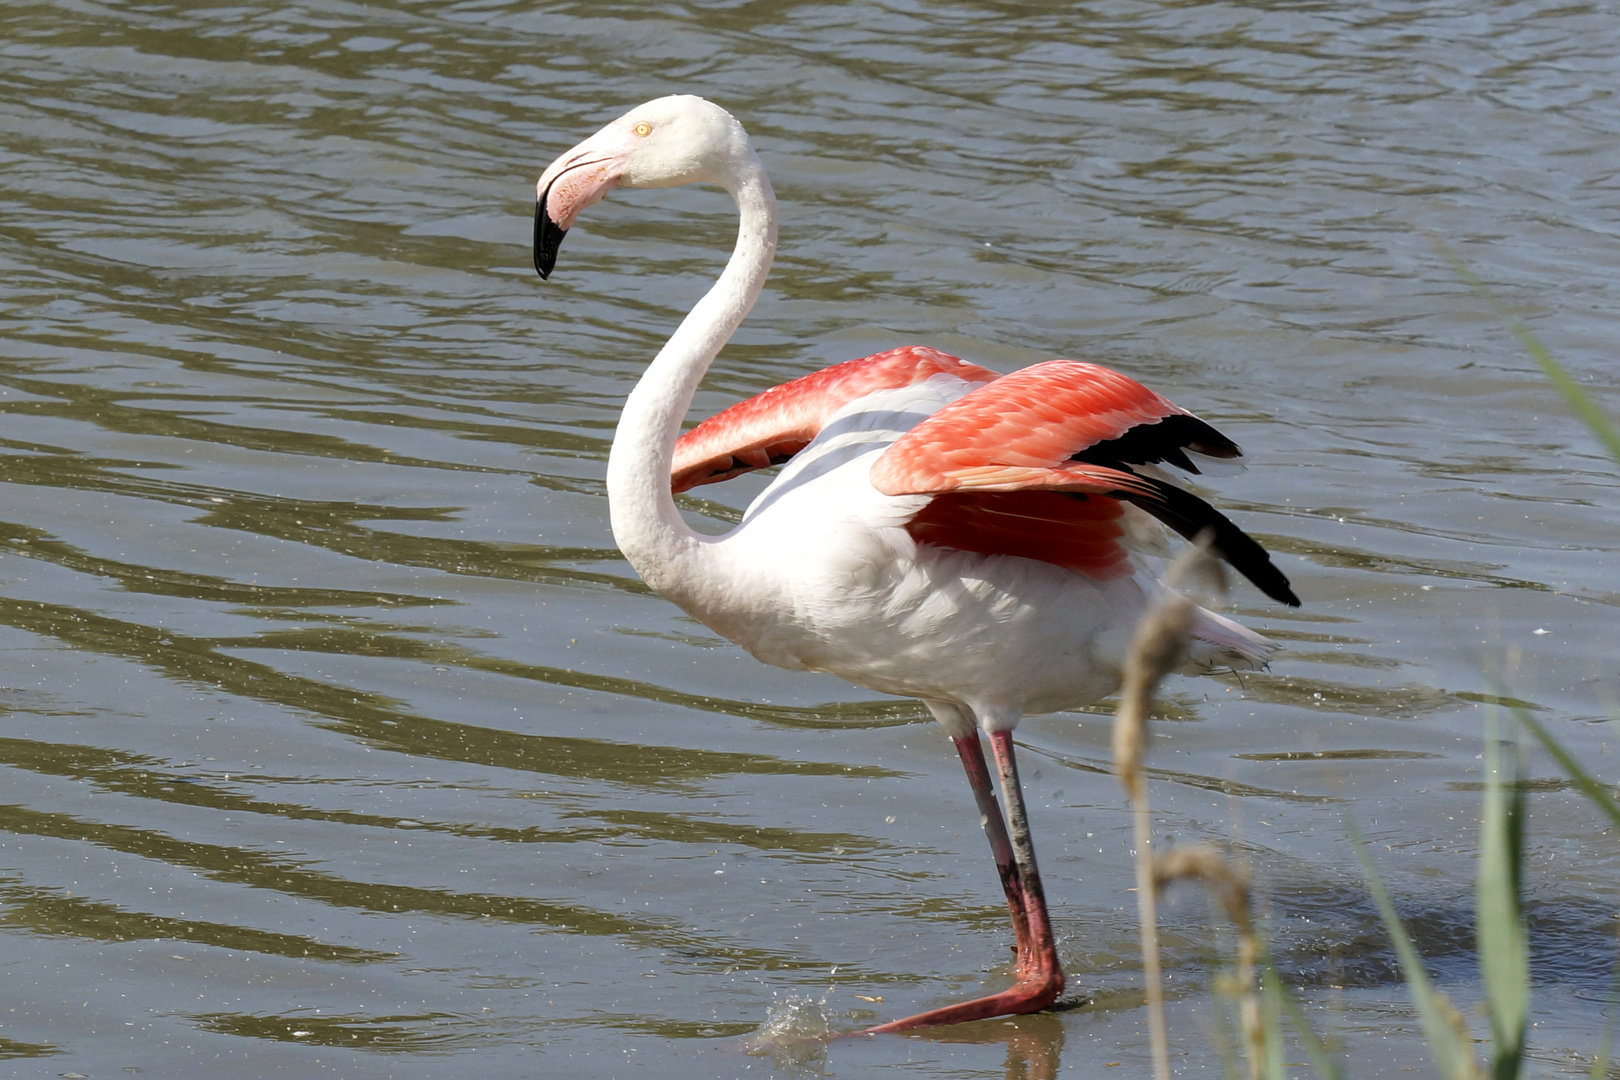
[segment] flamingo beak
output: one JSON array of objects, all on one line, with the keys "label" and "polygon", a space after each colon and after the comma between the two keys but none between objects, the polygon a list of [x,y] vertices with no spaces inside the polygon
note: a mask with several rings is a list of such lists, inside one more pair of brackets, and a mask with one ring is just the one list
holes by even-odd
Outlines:
[{"label": "flamingo beak", "polygon": [[560,244],[567,231],[558,226],[550,217],[547,211],[545,197],[536,200],[533,250],[535,267],[542,280],[547,280],[554,267]]},{"label": "flamingo beak", "polygon": [[560,243],[582,210],[598,201],[622,179],[628,167],[630,154],[637,144],[635,137],[616,122],[603,129],[562,156],[546,169],[537,183],[534,238],[534,265],[541,278],[548,279],[554,267]]}]

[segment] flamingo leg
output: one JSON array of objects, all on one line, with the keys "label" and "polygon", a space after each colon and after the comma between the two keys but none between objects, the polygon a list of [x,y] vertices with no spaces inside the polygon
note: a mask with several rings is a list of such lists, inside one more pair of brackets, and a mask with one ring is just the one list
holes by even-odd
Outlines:
[{"label": "flamingo leg", "polygon": [[929,1011],[867,1029],[860,1034],[885,1034],[1001,1016],[1036,1012],[1049,1007],[1062,991],[1064,981],[1035,860],[1010,732],[995,732],[990,737],[1001,787],[1008,809],[1005,820],[998,805],[976,731],[953,740],[966,770],[1006,895],[1017,942],[1016,984],[999,993]]},{"label": "flamingo leg", "polygon": [[989,841],[1007,900],[1020,958],[1029,947],[1029,923],[1024,891],[1007,827],[997,800],[978,735],[976,731],[953,739],[973,791],[982,826]]},{"label": "flamingo leg", "polygon": [[1008,828],[1027,918],[1029,941],[1020,945],[1017,972],[1020,982],[1038,985],[1047,996],[1037,1005],[1024,1011],[1037,1011],[1051,1004],[1063,989],[1064,979],[1057,955],[1043,888],[1036,861],[1017,769],[1011,731],[993,732],[990,737],[1001,785],[1007,804]]}]

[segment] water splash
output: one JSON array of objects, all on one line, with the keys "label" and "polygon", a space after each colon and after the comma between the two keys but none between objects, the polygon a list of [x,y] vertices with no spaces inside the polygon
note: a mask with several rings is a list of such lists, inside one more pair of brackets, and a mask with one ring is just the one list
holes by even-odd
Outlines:
[{"label": "water splash", "polygon": [[826,993],[817,998],[791,992],[784,996],[778,995],[767,1011],[767,1018],[758,1030],[746,1040],[744,1050],[751,1056],[771,1058],[777,1070],[793,1078],[826,1075],[826,1044],[839,1034],[827,1006]]}]

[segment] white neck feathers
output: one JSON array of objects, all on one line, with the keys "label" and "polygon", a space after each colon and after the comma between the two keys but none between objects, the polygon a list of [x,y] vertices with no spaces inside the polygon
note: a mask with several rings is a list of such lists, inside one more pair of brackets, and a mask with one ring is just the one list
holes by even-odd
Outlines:
[{"label": "white neck feathers", "polygon": [[775,196],[763,167],[751,150],[717,178],[736,200],[741,218],[735,249],[718,281],[691,310],[632,390],[622,413],[609,456],[607,482],[612,528],[618,546],[643,579],[655,590],[691,611],[698,591],[718,584],[712,562],[713,539],[694,532],[679,516],[669,487],[674,445],[696,389],[718,353],[757,300],[773,260],[777,236]]}]

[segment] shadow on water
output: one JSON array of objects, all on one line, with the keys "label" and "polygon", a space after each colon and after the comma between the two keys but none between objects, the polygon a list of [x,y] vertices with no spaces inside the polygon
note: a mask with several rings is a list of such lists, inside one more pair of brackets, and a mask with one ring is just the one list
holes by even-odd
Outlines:
[{"label": "shadow on water", "polygon": [[[213,881],[274,890],[279,894],[372,913],[401,913],[530,925],[552,932],[624,939],[648,948],[676,950],[690,963],[713,969],[743,967],[757,971],[821,970],[820,959],[709,939],[689,928],[633,918],[574,904],[545,902],[528,897],[465,893],[393,883],[362,882],[313,869],[294,858],[257,852],[248,848],[184,840],[152,830],[81,819],[73,815],[41,812],[13,805],[0,805],[0,827],[15,835],[69,840],[186,869]],[[124,941],[119,929],[151,918],[140,913],[88,911],[66,903],[37,904],[35,897],[11,888],[4,897],[58,934]],[[314,941],[289,952],[290,940],[278,934],[255,937],[230,926],[192,923],[183,937],[222,947],[243,948],[268,944],[267,954],[303,956],[348,963],[374,963],[387,959],[389,954],[348,952]]]},{"label": "shadow on water", "polygon": [[[817,710],[752,704],[681,693],[632,680],[479,657],[435,643],[332,627],[280,632],[243,639],[207,639],[46,603],[0,599],[0,623],[61,640],[80,648],[133,660],[181,679],[315,715],[323,726],[365,739],[371,745],[412,755],[501,766],[559,775],[642,784],[678,784],[726,773],[886,776],[894,773],[874,766],[791,761],[750,754],[638,746],[551,735],[537,736],[445,721],[403,712],[397,702],[380,695],[297,675],[221,651],[233,648],[308,649],[458,663],[495,673],[759,719],[788,718]],[[333,650],[335,638],[348,648]]]},{"label": "shadow on water", "polygon": [[[383,829],[409,829],[505,843],[602,843],[635,838],[699,844],[728,843],[765,851],[808,854],[828,852],[871,853],[887,846],[859,835],[730,825],[724,822],[659,812],[604,809],[562,812],[561,818],[571,823],[565,828],[509,828],[469,822],[438,822],[256,798],[240,789],[244,784],[277,785],[295,782],[298,778],[256,773],[249,776],[200,774],[194,766],[174,769],[155,759],[87,746],[0,738],[0,763],[39,774],[77,780],[95,791],[231,813],[253,813],[281,820],[316,821]],[[593,771],[571,772],[558,768],[552,774],[591,778]],[[514,792],[517,797],[547,797],[546,793]],[[604,824],[579,824],[583,819]]]},{"label": "shadow on water", "polygon": [[19,1058],[40,1058],[65,1053],[62,1049],[47,1043],[29,1043],[0,1037],[0,1060]]},{"label": "shadow on water", "polygon": [[159,940],[181,941],[237,951],[338,963],[361,964],[391,961],[395,955],[328,943],[307,937],[271,932],[227,924],[128,911],[111,904],[54,890],[0,883],[0,924],[38,934],[63,935],[104,942]]},{"label": "shadow on water", "polygon": [[[1256,797],[1309,805],[1331,804],[1342,800],[1332,796],[1269,788],[1218,777],[1156,767],[1144,770],[1148,777],[1155,780],[1168,781],[1191,788],[1244,797]],[[1076,771],[1101,776],[1113,777],[1114,773],[1111,758],[1100,757],[1089,759],[1059,753],[1046,748],[1023,746],[1025,750]]]},{"label": "shadow on water", "polygon": [[[404,521],[443,522],[454,520],[455,507],[420,508],[296,500],[133,477],[123,470],[162,467],[136,461],[98,461],[78,456],[42,457],[28,455],[13,460],[22,464],[8,473],[7,481],[141,498],[203,510],[192,523],[305,544],[366,561],[434,569],[453,574],[550,584],[605,586],[635,595],[651,595],[643,584],[630,578],[552,565],[556,562],[618,560],[617,551],[464,541],[405,535],[361,527],[358,522]],[[90,559],[55,540],[41,555],[99,575],[119,577],[119,563]],[[31,531],[24,525],[9,525],[14,535]]]},{"label": "shadow on water", "polygon": [[286,1015],[270,1015],[234,1013],[193,1013],[187,1018],[205,1030],[241,1037],[331,1048],[364,1051],[398,1052],[443,1050],[475,1038],[476,1034],[454,1030],[465,1025],[463,1019],[446,1014],[394,1015],[324,1015],[311,1012]]},{"label": "shadow on water", "polygon": [[205,602],[271,608],[406,606],[429,606],[452,602],[441,598],[394,592],[364,592],[340,589],[279,587],[234,581],[222,577],[125,562],[92,555],[34,528],[0,521],[0,545],[9,545],[18,554],[75,572],[110,579],[120,588],[133,592],[155,594]]},{"label": "shadow on water", "polygon": [[[1293,986],[1342,989],[1404,987],[1403,975],[1386,931],[1361,881],[1335,881],[1319,871],[1311,877],[1272,882],[1268,890],[1270,943],[1279,966]],[[1531,897],[1523,905],[1529,931],[1532,978],[1536,986],[1606,993],[1611,984],[1615,934],[1620,925],[1611,909],[1589,898],[1571,896]],[[1468,994],[1478,978],[1474,902],[1469,881],[1454,896],[1439,898],[1410,891],[1396,897],[1397,910],[1437,984]]]}]

